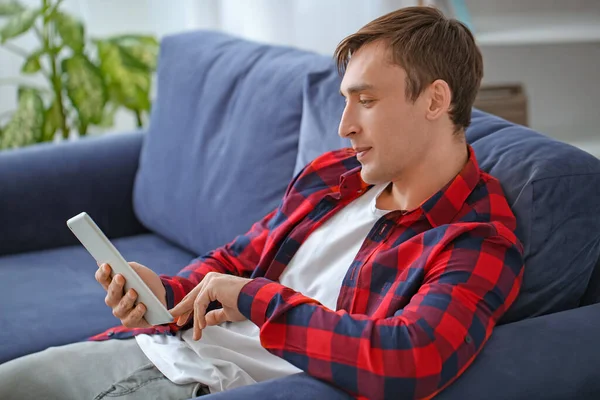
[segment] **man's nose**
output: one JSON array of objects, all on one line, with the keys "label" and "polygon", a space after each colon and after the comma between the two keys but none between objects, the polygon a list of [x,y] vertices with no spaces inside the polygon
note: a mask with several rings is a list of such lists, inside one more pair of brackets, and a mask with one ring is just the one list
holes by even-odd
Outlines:
[{"label": "man's nose", "polygon": [[343,138],[347,138],[352,135],[359,131],[359,126],[353,114],[347,105],[342,115],[339,126],[338,131],[338,135]]}]

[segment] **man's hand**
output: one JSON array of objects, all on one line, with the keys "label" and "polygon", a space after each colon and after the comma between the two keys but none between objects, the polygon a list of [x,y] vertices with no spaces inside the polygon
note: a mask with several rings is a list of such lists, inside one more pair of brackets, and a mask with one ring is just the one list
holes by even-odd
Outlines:
[{"label": "man's hand", "polygon": [[[199,340],[202,335],[201,330],[207,326],[216,325],[228,321],[235,322],[242,321],[246,319],[238,310],[237,303],[239,294],[242,289],[251,279],[242,278],[236,276],[212,272],[209,272],[202,280],[191,292],[187,294],[177,306],[170,310],[170,312],[180,326],[186,323],[191,313],[194,312],[194,317],[193,336],[194,340]],[[211,301],[218,301],[223,305],[221,309],[213,310],[206,314],[206,311]]]},{"label": "man's hand", "polygon": [[[100,265],[95,275],[96,279],[108,293],[105,298],[105,302],[112,310],[114,316],[120,319],[124,327],[131,328],[144,328],[152,326],[143,318],[146,311],[145,305],[141,303],[134,305],[137,298],[137,294],[134,289],[130,289],[125,296],[124,291],[125,279],[122,275],[118,274],[111,278],[111,266],[105,263]],[[156,273],[150,269],[142,265],[135,262],[128,263],[148,286],[161,302],[166,306],[166,291],[160,279]]]}]

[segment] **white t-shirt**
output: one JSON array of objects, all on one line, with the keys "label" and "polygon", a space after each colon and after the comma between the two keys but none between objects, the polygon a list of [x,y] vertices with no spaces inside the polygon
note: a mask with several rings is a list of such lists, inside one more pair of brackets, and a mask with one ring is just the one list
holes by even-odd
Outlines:
[{"label": "white t-shirt", "polygon": [[[265,350],[260,344],[258,327],[248,320],[242,322],[230,322],[204,328],[200,341],[193,341],[193,329],[181,330],[176,336],[158,335],[137,335],[136,339],[142,351],[166,377],[176,384],[198,382],[208,385],[212,394],[237,387],[301,372],[298,368]],[[327,308],[335,310],[343,279],[346,273],[370,230],[381,217],[390,211],[376,209],[376,199],[388,184],[380,184],[375,186],[342,209],[309,235],[280,276],[279,283],[318,301]]]}]

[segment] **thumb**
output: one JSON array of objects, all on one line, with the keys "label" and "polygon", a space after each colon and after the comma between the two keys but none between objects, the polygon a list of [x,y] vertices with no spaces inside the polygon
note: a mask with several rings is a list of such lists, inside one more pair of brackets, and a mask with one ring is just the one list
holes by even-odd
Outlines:
[{"label": "thumb", "polygon": [[193,311],[193,302],[194,298],[186,296],[182,301],[173,308],[169,310],[169,311],[174,319],[175,318],[182,316],[187,313]]},{"label": "thumb", "polygon": [[136,262],[132,261],[131,261],[127,263],[129,264],[129,266],[133,268],[137,273],[137,269],[141,267],[142,267],[142,265]]},{"label": "thumb", "polygon": [[217,325],[224,322],[228,321],[228,319],[225,313],[224,309],[218,309],[208,312],[205,317],[207,326]]}]

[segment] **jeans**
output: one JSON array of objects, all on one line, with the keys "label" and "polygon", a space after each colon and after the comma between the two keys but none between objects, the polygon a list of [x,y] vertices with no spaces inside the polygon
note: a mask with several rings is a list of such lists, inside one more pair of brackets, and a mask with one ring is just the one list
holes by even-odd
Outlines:
[{"label": "jeans", "polygon": [[182,385],[172,383],[152,364],[140,349],[134,338],[122,340],[111,340],[100,342],[81,342],[58,347],[51,347],[43,351],[25,356],[0,365],[0,399],[7,400],[48,399],[100,400],[115,399],[131,400],[162,399],[184,400],[209,393],[207,387],[199,382]]}]

